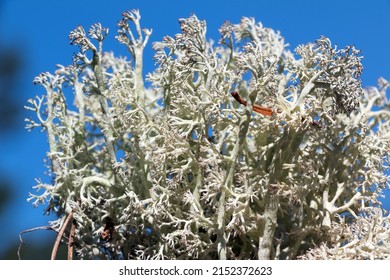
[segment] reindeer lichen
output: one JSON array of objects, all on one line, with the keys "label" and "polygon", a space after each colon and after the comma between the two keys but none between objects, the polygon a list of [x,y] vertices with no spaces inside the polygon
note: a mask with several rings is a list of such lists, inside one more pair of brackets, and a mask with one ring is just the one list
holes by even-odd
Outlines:
[{"label": "reindeer lichen", "polygon": [[[109,30],[96,23],[87,32],[80,26],[70,33],[71,44],[80,48],[71,66],[59,66],[55,73],[42,73],[33,81],[47,90],[44,96],[29,100],[28,109],[36,113],[36,118],[29,118],[27,128],[41,127],[48,136],[51,183],[39,181],[29,199],[34,205],[47,204],[47,211],[57,214],[58,219],[50,225],[59,232],[68,216],[73,215],[74,247],[79,258],[172,259],[247,259],[390,258],[389,225],[378,200],[383,190],[388,187],[388,160],[390,132],[390,105],[385,93],[390,83],[382,79],[378,88],[362,89],[360,77],[363,69],[360,52],[351,45],[338,50],[327,37],[321,37],[313,43],[298,46],[293,54],[279,33],[245,16],[238,25],[226,22],[220,28],[221,37],[217,44],[207,38],[205,21],[199,20],[195,15],[179,20],[181,32],[154,43],[156,69],[143,76],[143,51],[152,33],[151,29],[141,29],[140,12],[133,10],[124,13],[119,23],[118,41],[128,47],[130,60],[103,51],[103,44]],[[255,103],[270,109],[267,116],[253,112]],[[233,91],[249,106],[242,106],[230,95]]]}]

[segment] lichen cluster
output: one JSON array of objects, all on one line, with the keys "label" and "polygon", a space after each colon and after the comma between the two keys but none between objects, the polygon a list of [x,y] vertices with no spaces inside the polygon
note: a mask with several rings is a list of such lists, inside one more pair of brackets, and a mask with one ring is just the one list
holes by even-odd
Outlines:
[{"label": "lichen cluster", "polygon": [[[96,23],[87,33],[81,26],[70,33],[71,43],[80,47],[71,66],[59,66],[54,73],[41,73],[34,82],[44,87],[46,95],[29,100],[28,109],[36,113],[36,117],[28,120],[27,128],[41,127],[47,134],[49,145],[48,157],[51,182],[45,183],[39,180],[29,198],[34,205],[47,204],[47,211],[59,217],[51,223],[52,229],[59,230],[68,214],[72,212],[76,226],[75,247],[79,258],[174,259],[272,259],[321,258],[389,258],[390,242],[388,217],[384,217],[377,198],[388,185],[389,119],[388,82],[382,79],[378,88],[363,89],[361,85],[362,56],[352,45],[338,50],[328,38],[320,37],[316,42],[298,46],[293,54],[279,33],[245,16],[238,25],[226,22],[220,28],[221,38],[217,43],[207,38],[206,23],[195,16],[179,20],[181,32],[154,44],[156,69],[147,75],[143,74],[143,52],[153,30],[141,28],[139,11],[124,12],[119,24],[118,41],[128,47],[130,60],[103,51],[103,42],[109,30]],[[254,113],[251,106],[241,106],[229,94],[235,90],[251,104],[260,104],[273,110],[273,115],[269,117]],[[114,228],[107,240],[107,223]]]}]

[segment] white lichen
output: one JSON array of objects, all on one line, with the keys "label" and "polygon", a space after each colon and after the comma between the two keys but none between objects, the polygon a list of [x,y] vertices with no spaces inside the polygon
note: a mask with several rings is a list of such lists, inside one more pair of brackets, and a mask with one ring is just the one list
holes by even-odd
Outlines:
[{"label": "white lichen", "polygon": [[[46,89],[46,95],[30,100],[28,109],[36,113],[36,118],[28,119],[27,129],[39,127],[47,131],[52,184],[37,182],[38,194],[31,194],[32,204],[47,203],[47,211],[60,215],[52,227],[59,228],[66,214],[73,211],[76,223],[75,244],[79,258],[96,258],[97,248],[109,258],[122,255],[130,259],[224,259],[365,258],[390,258],[388,217],[383,216],[378,199],[388,185],[389,119],[389,103],[385,93],[390,83],[381,78],[379,88],[362,89],[360,78],[362,68],[360,52],[351,46],[337,50],[328,38],[322,37],[314,43],[299,46],[293,55],[281,35],[250,18],[243,18],[239,24],[224,23],[220,28],[221,38],[218,44],[206,38],[206,23],[195,16],[179,20],[181,32],[154,44],[156,69],[144,77],[143,72],[143,51],[153,30],[141,28],[139,11],[125,12],[119,23],[119,42],[126,45],[131,55],[130,61],[103,51],[103,43],[109,32],[99,24],[93,25],[87,34],[81,26],[70,33],[71,43],[80,47],[72,66],[58,66],[56,73],[42,73],[33,81]],[[271,117],[253,113],[252,106],[241,107],[229,94],[236,90],[250,105],[261,104],[274,112]],[[100,237],[108,222],[114,224],[115,232],[109,242],[102,243]],[[74,95],[69,94],[65,87],[72,89]]]}]

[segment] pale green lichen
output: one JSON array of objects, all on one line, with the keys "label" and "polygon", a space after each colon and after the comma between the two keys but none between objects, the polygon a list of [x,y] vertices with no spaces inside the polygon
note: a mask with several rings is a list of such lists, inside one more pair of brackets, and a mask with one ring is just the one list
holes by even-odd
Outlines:
[{"label": "pale green lichen", "polygon": [[[68,212],[74,211],[76,226],[75,244],[79,258],[93,258],[101,244],[99,237],[108,218],[115,226],[115,234],[107,245],[111,259],[116,253],[130,259],[292,259],[309,252],[303,258],[351,257],[350,251],[342,249],[341,241],[324,233],[337,231],[340,227],[347,228],[372,221],[359,214],[378,206],[378,198],[388,185],[387,167],[389,147],[389,103],[386,96],[388,81],[382,80],[379,88],[362,89],[359,77],[362,71],[361,56],[353,46],[338,50],[323,36],[313,44],[301,45],[296,50],[298,57],[288,50],[281,35],[249,18],[243,18],[239,24],[224,23],[220,29],[221,39],[218,45],[206,38],[206,23],[195,16],[179,20],[181,33],[153,44],[157,68],[146,76],[150,86],[146,88],[143,73],[143,51],[152,31],[141,28],[139,11],[130,11],[123,14],[117,39],[128,47],[131,61],[103,52],[103,42],[109,32],[99,24],[93,25],[87,34],[81,26],[70,33],[71,43],[80,47],[72,66],[60,66],[54,74],[42,73],[34,81],[46,89],[46,95],[30,101],[29,109],[37,114],[36,120],[29,119],[28,128],[42,127],[48,134],[51,184],[37,182],[37,194],[29,195],[33,204],[48,203],[47,211],[58,214],[58,220],[51,224],[54,229],[60,228]],[[241,107],[229,94],[234,89],[251,104],[257,103],[274,109],[272,118],[252,113],[251,106]],[[366,258],[389,258],[389,241],[381,238],[381,243],[373,243],[363,250],[372,252]],[[352,232],[345,241],[352,247],[356,238]],[[68,94],[64,87],[72,88],[74,96]],[[325,246],[332,248],[324,254]]]}]

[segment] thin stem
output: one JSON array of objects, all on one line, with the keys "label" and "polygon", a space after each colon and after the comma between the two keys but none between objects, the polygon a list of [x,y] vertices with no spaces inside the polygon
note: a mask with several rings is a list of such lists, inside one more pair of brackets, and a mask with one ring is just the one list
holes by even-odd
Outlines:
[{"label": "thin stem", "polygon": [[[252,107],[253,111],[261,114],[265,116],[272,116],[273,112],[274,111],[270,108],[269,108],[254,104]],[[243,100],[240,95],[236,92],[232,92],[231,94],[236,100],[236,101],[245,106],[247,106],[247,101]]]},{"label": "thin stem", "polygon": [[76,224],[74,220],[73,219],[69,236],[68,245],[68,260],[73,260],[73,251],[74,239],[76,227]]},{"label": "thin stem", "polygon": [[93,51],[93,59],[92,66],[97,81],[98,89],[99,94],[98,95],[100,105],[103,115],[103,131],[107,149],[113,166],[117,163],[117,160],[114,145],[113,146],[114,135],[109,115],[109,109],[106,98],[105,99],[104,93],[106,89],[105,88],[103,69],[101,59],[101,54],[95,48]]},{"label": "thin stem", "polygon": [[226,200],[226,192],[223,188],[223,190],[221,190],[221,195],[219,199],[218,212],[217,224],[218,232],[218,238],[217,245],[218,255],[220,260],[225,260],[227,259],[226,250],[226,240],[227,238],[225,230],[226,224],[225,218],[226,212],[225,208]]},{"label": "thin stem", "polygon": [[55,260],[58,250],[61,239],[64,234],[64,233],[66,229],[67,225],[69,222],[73,217],[73,215],[74,211],[72,210],[69,214],[68,216],[64,222],[57,236],[57,238],[54,244],[51,257],[51,260]]},{"label": "thin stem", "polygon": [[23,240],[22,235],[25,233],[31,232],[37,230],[55,230],[50,226],[39,226],[41,227],[36,227],[29,229],[23,231],[19,233],[19,239],[20,241],[19,246],[17,252],[18,259],[21,260],[20,252],[21,250],[22,245],[25,244]]}]

